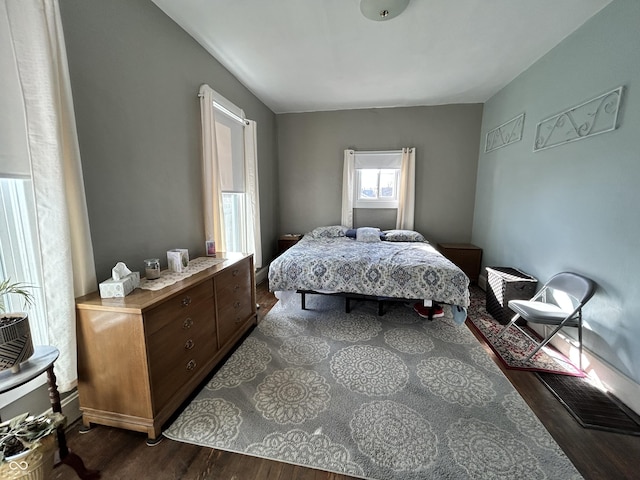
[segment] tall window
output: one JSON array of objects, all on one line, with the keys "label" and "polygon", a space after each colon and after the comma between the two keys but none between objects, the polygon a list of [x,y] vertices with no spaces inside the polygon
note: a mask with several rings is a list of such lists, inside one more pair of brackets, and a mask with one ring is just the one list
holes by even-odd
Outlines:
[{"label": "tall window", "polygon": [[260,239],[260,219],[257,159],[257,125],[255,121],[246,119],[242,110],[209,87],[204,83],[200,88],[202,132],[202,147],[204,203],[204,219],[206,240],[214,240],[223,246],[220,250],[252,253],[254,256],[254,266],[259,269],[262,265],[262,257]]},{"label": "tall window", "polygon": [[[0,28],[0,69],[4,78],[3,88],[0,94],[0,111],[4,117],[0,131],[0,281],[20,282],[33,286],[34,305],[28,310],[30,327],[34,345],[49,345],[49,341],[42,288],[42,270],[38,237],[35,203],[29,155],[27,120],[25,115],[23,94],[16,65],[16,59],[11,37],[7,29]],[[4,298],[6,310],[13,312],[23,311],[24,306],[20,298],[15,296]]]},{"label": "tall window", "polygon": [[246,230],[247,220],[245,172],[244,130],[245,126],[244,121],[241,116],[236,114],[230,109],[218,102],[213,102],[216,110],[215,120],[217,149],[221,180],[226,249],[230,251],[245,252],[250,251],[247,242]]}]

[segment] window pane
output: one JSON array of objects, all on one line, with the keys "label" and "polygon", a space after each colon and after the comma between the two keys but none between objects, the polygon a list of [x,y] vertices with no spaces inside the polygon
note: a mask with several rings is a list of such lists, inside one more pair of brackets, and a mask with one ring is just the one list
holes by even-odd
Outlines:
[{"label": "window pane", "polygon": [[354,204],[355,208],[398,208],[398,197],[400,170],[392,168],[356,168],[354,191]]},{"label": "window pane", "polygon": [[[12,179],[0,178],[0,280],[8,279],[12,282],[19,282],[34,286],[33,290],[34,304],[28,311],[30,328],[34,344],[49,344],[44,303],[42,292],[38,287],[42,284],[39,251],[31,179]],[[4,299],[6,310],[16,312],[25,310],[21,297],[10,296]]]},{"label": "window pane", "polygon": [[374,199],[378,197],[378,190],[379,170],[375,169],[361,169],[360,172],[360,185],[359,198],[364,199]]},{"label": "window pane", "polygon": [[380,192],[379,194],[380,198],[388,199],[392,199],[396,198],[395,188],[396,186],[396,170],[380,170]]},{"label": "window pane", "polygon": [[241,193],[223,193],[223,208],[225,231],[226,250],[230,252],[247,252],[245,242],[245,228],[246,220],[244,204],[245,200],[245,195]]}]

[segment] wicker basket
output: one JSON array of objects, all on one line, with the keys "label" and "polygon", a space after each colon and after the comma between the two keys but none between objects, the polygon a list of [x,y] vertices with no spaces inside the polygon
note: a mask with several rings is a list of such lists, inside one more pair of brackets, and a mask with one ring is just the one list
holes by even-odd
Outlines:
[{"label": "wicker basket", "polygon": [[508,301],[516,299],[531,299],[535,294],[537,283],[537,279],[525,273],[513,268],[505,267],[486,267],[488,284],[486,291],[486,309],[499,323],[505,325],[512,319],[515,314],[512,310],[508,308]]},{"label": "wicker basket", "polygon": [[13,456],[0,463],[0,479],[14,480],[18,479],[25,480],[46,480],[50,478],[53,470],[54,462],[54,455],[57,448],[57,432],[54,431],[34,444],[31,449],[24,453]]}]

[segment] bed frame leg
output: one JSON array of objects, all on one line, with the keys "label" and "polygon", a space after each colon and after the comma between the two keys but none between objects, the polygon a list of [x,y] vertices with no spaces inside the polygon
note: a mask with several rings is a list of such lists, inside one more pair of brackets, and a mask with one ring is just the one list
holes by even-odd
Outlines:
[{"label": "bed frame leg", "polygon": [[378,300],[378,316],[383,316],[384,314],[384,301],[380,300]]},{"label": "bed frame leg", "polygon": [[350,313],[351,309],[350,299],[347,295],[347,297],[345,297],[345,313]]},{"label": "bed frame leg", "polygon": [[305,292],[301,292],[301,306],[302,310],[306,310],[306,294]]}]

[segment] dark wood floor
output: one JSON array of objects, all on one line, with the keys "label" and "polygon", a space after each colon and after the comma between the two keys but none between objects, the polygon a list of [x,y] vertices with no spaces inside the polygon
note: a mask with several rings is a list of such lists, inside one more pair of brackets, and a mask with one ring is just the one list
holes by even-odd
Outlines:
[{"label": "dark wood floor", "polygon": [[[353,477],[325,472],[173,441],[168,439],[153,447],[146,446],[144,434],[100,426],[93,427],[88,433],[79,434],[79,424],[70,426],[67,437],[70,448],[83,458],[88,468],[99,469],[104,480],[152,479],[157,480],[176,479],[273,480],[347,480]],[[503,369],[504,373],[543,423],[586,480],[640,479],[640,437],[583,429],[532,373]],[[265,283],[258,287],[259,316],[263,317],[277,300],[269,293]],[[68,480],[77,478],[69,466],[61,465],[54,470],[53,479]]]}]

